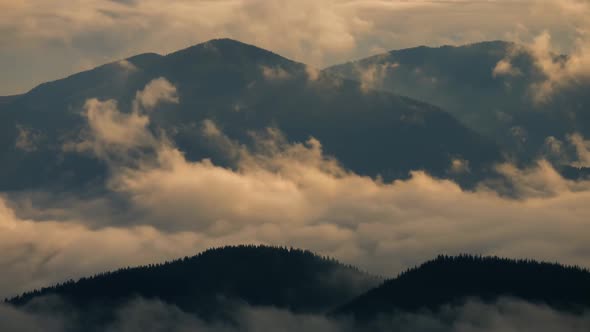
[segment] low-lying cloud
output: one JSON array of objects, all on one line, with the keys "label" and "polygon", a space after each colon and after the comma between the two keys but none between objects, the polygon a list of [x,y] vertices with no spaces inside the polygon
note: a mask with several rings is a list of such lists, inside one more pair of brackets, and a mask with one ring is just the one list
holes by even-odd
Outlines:
[{"label": "low-lying cloud", "polygon": [[[79,143],[90,148],[71,153],[90,153],[107,163],[111,173],[106,188],[108,195],[88,199],[40,193],[6,193],[0,200],[0,240],[2,279],[0,283],[0,295],[9,296],[25,290],[68,279],[125,266],[149,263],[194,254],[209,247],[244,243],[282,245],[307,248],[358,266],[376,274],[392,276],[404,269],[441,254],[474,253],[538,259],[590,266],[587,229],[590,222],[590,182],[563,179],[545,160],[531,169],[521,169],[509,164],[497,166],[505,181],[482,183],[475,191],[465,191],[455,182],[435,178],[421,171],[412,172],[410,179],[387,183],[347,171],[333,158],[324,154],[321,143],[313,137],[302,143],[289,143],[277,128],[252,134],[253,145],[247,146],[237,143],[210,120],[201,125],[205,139],[212,139],[236,161],[236,169],[223,168],[207,160],[190,162],[163,133],[154,133],[147,126],[151,112],[160,112],[158,108],[122,113],[115,102],[92,99],[87,102],[85,117],[89,123]],[[124,208],[114,207],[110,196],[125,200]],[[518,198],[510,198],[500,195],[507,185]]]},{"label": "low-lying cloud", "polygon": [[[378,320],[368,325],[357,325],[351,320],[344,318],[330,318],[319,315],[294,314],[288,311],[270,308],[242,306],[234,316],[234,322],[206,322],[173,306],[156,301],[138,299],[117,310],[115,318],[104,327],[102,331],[144,332],[169,331],[173,332],[194,331],[240,332],[245,331],[268,331],[349,332],[392,330],[402,332],[425,331],[456,332],[503,332],[507,331],[538,332],[552,331],[575,332],[585,332],[590,322],[590,314],[572,315],[553,310],[544,306],[508,299],[501,299],[495,303],[485,304],[475,301],[470,301],[463,305],[443,307],[438,313],[428,312],[413,314],[401,312],[384,315]],[[54,313],[50,315],[29,310],[20,310],[0,305],[0,329],[5,332],[32,331],[62,332],[75,325],[75,321],[69,316]]]},{"label": "low-lying cloud", "polygon": [[[562,55],[555,53],[552,43],[553,39],[549,32],[546,31],[538,36],[530,43],[526,45],[515,45],[506,57],[498,62],[492,73],[494,77],[505,76],[521,76],[522,72],[520,68],[513,66],[512,60],[521,54],[527,54],[533,59],[535,68],[539,71],[542,77],[531,82],[530,91],[533,101],[539,104],[545,103],[551,100],[555,94],[564,89],[581,84],[587,84],[590,80],[590,39],[587,34],[590,33],[590,25],[585,32],[576,40],[575,45],[570,54]],[[590,6],[586,9],[590,13]]]}]

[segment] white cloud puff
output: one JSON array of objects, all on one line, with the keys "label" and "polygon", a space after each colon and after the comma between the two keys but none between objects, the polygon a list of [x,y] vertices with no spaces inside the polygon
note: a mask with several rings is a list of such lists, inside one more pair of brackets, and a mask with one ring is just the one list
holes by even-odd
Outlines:
[{"label": "white cloud puff", "polygon": [[148,83],[143,90],[137,92],[135,101],[139,106],[148,111],[159,105],[161,103],[178,103],[179,99],[176,87],[170,83],[166,78],[157,78]]}]

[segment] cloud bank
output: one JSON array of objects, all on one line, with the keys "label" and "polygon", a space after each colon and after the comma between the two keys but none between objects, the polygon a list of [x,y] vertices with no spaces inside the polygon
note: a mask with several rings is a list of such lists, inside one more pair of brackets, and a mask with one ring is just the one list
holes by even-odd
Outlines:
[{"label": "cloud bank", "polygon": [[[190,162],[162,133],[149,130],[149,118],[161,102],[177,102],[170,83],[161,78],[151,83],[137,94],[134,105],[141,105],[147,91],[154,96],[148,108],[138,107],[123,114],[114,101],[91,99],[86,103],[84,116],[88,123],[78,141],[70,143],[71,153],[89,153],[107,163],[110,171],[105,197],[81,198],[40,193],[5,193],[0,199],[0,267],[5,275],[0,282],[0,297],[71,278],[130,265],[144,264],[189,255],[213,246],[248,243],[303,247],[381,275],[393,276],[402,270],[440,254],[470,253],[533,258],[590,267],[587,229],[590,222],[590,182],[563,179],[546,160],[529,169],[521,169],[509,164],[497,166],[503,181],[483,183],[475,191],[466,191],[452,181],[438,179],[416,170],[409,179],[388,183],[355,174],[343,168],[337,161],[323,153],[321,142],[313,138],[303,143],[289,143],[276,128],[252,134],[253,146],[247,147],[232,140],[209,119],[202,124],[203,137],[218,143],[220,149],[236,161],[236,169],[219,167],[208,160]],[[124,200],[124,210],[117,209],[110,196]],[[468,160],[448,166],[467,171]],[[517,199],[499,195],[507,187],[516,194]]]},{"label": "cloud bank", "polygon": [[[105,327],[103,331],[144,332],[169,331],[173,332],[194,331],[219,331],[223,332],[268,331],[350,332],[390,330],[404,332],[421,331],[460,332],[503,332],[507,331],[538,332],[552,331],[575,332],[585,332],[590,322],[590,314],[572,315],[552,310],[546,307],[508,299],[502,299],[492,304],[483,304],[472,300],[461,306],[445,307],[439,313],[425,312],[417,314],[399,313],[384,316],[379,320],[367,326],[355,326],[350,320],[329,318],[317,315],[302,315],[272,308],[258,308],[243,306],[234,317],[235,324],[215,322],[205,322],[172,306],[160,302],[138,299],[118,310],[115,319]],[[0,329],[5,332],[32,331],[63,332],[75,321],[70,317],[61,315],[40,313],[28,310],[17,310],[0,304]]]}]

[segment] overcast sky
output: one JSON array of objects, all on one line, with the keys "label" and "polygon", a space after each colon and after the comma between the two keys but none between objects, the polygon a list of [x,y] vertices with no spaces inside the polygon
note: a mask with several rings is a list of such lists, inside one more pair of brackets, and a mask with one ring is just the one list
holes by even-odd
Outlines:
[{"label": "overcast sky", "polygon": [[502,39],[527,43],[546,30],[553,38],[553,47],[560,52],[570,52],[581,39],[586,39],[587,24],[585,18],[590,17],[589,0],[296,0],[21,0],[0,0],[0,95],[22,93],[43,82],[53,80],[102,64],[144,52],[154,52],[163,54],[218,37],[229,37],[266,48],[298,61],[321,67],[389,50],[424,45],[459,44],[488,40]]}]

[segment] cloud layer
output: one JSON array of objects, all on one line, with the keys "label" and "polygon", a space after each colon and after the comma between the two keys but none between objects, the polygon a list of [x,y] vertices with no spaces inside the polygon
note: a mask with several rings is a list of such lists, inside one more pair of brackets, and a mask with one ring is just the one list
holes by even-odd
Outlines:
[{"label": "cloud layer", "polygon": [[[278,130],[272,128],[251,135],[255,145],[247,148],[228,137],[210,119],[202,124],[203,139],[211,139],[238,164],[236,170],[220,167],[207,160],[190,162],[162,133],[155,133],[148,128],[150,114],[157,111],[159,102],[177,102],[173,86],[161,77],[137,94],[132,111],[123,114],[114,101],[91,99],[86,103],[84,117],[89,122],[79,141],[70,143],[71,153],[89,153],[106,162],[110,172],[105,195],[92,198],[76,198],[48,193],[6,193],[0,200],[0,267],[4,273],[0,285],[1,297],[66,279],[130,265],[144,264],[192,254],[213,246],[247,243],[283,245],[307,248],[358,266],[373,273],[392,276],[404,269],[440,254],[472,253],[531,258],[590,266],[587,231],[590,221],[590,182],[565,180],[544,160],[531,169],[521,169],[509,164],[497,166],[503,181],[482,183],[476,191],[466,191],[452,181],[436,179],[423,172],[413,172],[409,179],[388,183],[355,174],[341,167],[337,160],[324,155],[321,143],[312,137],[305,143],[288,143]],[[156,99],[149,99],[148,108],[139,106],[148,91]],[[509,190],[519,197],[510,199],[497,193]],[[123,200],[123,209],[114,202]]]},{"label": "cloud layer", "polygon": [[[562,331],[567,332],[580,332],[587,331],[587,327],[590,323],[590,315],[586,313],[579,315],[571,315],[552,310],[546,307],[508,299],[502,299],[492,304],[484,304],[472,301],[463,305],[443,308],[439,313],[424,312],[418,314],[398,313],[394,315],[385,315],[379,320],[368,326],[355,326],[350,320],[327,318],[323,316],[295,314],[287,311],[270,308],[262,308],[242,307],[234,318],[235,324],[226,324],[218,322],[205,322],[172,306],[159,302],[139,299],[118,310],[114,322],[109,324],[103,331],[144,332],[169,331],[174,332],[197,331],[214,332],[269,331],[350,332],[392,330],[401,332],[424,331],[457,332],[503,332],[507,331],[538,332]],[[0,305],[0,329],[5,332],[32,331],[62,332],[67,331],[66,327],[72,326],[72,317],[62,315],[38,313],[22,310],[18,310]]]}]

